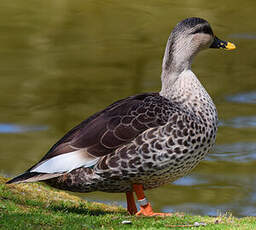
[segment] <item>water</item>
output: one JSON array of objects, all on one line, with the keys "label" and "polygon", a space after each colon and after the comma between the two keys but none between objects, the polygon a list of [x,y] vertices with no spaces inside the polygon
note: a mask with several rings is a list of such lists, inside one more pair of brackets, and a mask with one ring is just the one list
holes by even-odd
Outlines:
[{"label": "water", "polygon": [[245,103],[249,103],[256,104],[256,92],[248,92],[244,93],[240,93],[230,96],[227,97],[227,100],[232,102]]},{"label": "water", "polygon": [[[256,105],[255,63],[256,57],[256,28],[254,19],[256,3],[252,1],[208,1],[187,1],[175,2],[166,0],[156,1],[71,1],[34,1],[2,0],[0,10],[0,139],[0,173],[11,176],[19,174],[38,161],[63,134],[82,120],[116,100],[142,92],[158,91],[160,87],[161,60],[169,33],[176,23],[189,16],[200,16],[209,21],[218,37],[233,41],[237,46],[237,50],[230,52],[219,50],[210,50],[202,52],[194,61],[193,69],[214,100],[218,109],[220,122],[216,145],[209,156],[188,176],[168,185],[146,192],[156,211],[187,211],[185,212],[216,215],[230,210],[235,216],[255,215],[256,211],[256,175]],[[124,194],[109,194],[96,192],[82,195],[85,199],[125,205]]]},{"label": "water", "polygon": [[9,133],[22,133],[36,131],[40,131],[48,129],[46,128],[48,127],[40,126],[26,126],[11,124],[0,124],[0,133],[6,134]]}]

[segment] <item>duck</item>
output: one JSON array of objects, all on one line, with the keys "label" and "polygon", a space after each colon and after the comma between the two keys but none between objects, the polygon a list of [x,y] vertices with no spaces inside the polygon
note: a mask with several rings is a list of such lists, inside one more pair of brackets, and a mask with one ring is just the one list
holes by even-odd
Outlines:
[{"label": "duck", "polygon": [[[176,25],[169,36],[163,58],[161,78],[162,84],[160,92],[144,93],[128,97],[117,101],[83,121],[68,132],[55,144],[51,148],[41,160],[22,174],[10,180],[6,184],[43,181],[53,187],[64,190],[83,193],[98,191],[114,193],[126,193],[127,209],[131,215],[144,216],[169,216],[173,213],[159,213],[155,212],[146,197],[144,191],[172,182],[190,173],[206,155],[215,143],[218,119],[217,112],[214,102],[191,69],[191,65],[194,58],[200,51],[212,48],[231,50],[237,48],[233,43],[220,40],[214,33],[209,23],[204,19],[196,17],[191,17],[183,20]],[[137,210],[134,194],[136,195],[140,210]]]}]

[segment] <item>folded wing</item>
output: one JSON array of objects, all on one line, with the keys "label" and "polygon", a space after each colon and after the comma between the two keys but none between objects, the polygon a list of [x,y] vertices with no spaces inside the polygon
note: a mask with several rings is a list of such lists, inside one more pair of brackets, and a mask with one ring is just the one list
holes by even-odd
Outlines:
[{"label": "folded wing", "polygon": [[108,107],[104,110],[95,114],[72,129],[52,147],[46,155],[35,165],[29,169],[26,173],[31,172],[31,173],[56,174],[68,172],[76,168],[83,167],[90,167],[96,164],[101,157],[111,153],[121,146],[130,142],[141,133],[150,128],[162,125],[166,123],[168,118],[167,114],[170,112],[165,105],[171,102],[155,93],[148,93],[134,96],[118,101]]}]

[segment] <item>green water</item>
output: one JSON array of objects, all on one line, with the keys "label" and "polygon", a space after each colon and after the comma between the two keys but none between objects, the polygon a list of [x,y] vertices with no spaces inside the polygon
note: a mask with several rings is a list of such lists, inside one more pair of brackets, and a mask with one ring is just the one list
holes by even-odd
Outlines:
[{"label": "green water", "polygon": [[[214,100],[218,109],[221,125],[218,132],[216,146],[206,160],[199,165],[191,175],[176,182],[146,193],[156,210],[184,212],[216,215],[230,210],[236,216],[255,215],[256,211],[256,59],[256,44],[255,1],[199,1],[172,1],[168,0],[152,1],[117,1],[112,0],[100,1],[84,1],[80,0],[70,1],[31,0],[23,1],[14,0],[10,1],[2,0],[0,4],[0,154],[0,173],[11,176],[19,174],[38,161],[59,138],[72,127],[90,115],[105,107],[114,101],[137,93],[159,91],[160,83],[161,63],[166,41],[175,24],[186,17],[197,16],[207,19],[211,24],[215,33],[222,39],[233,41],[237,46],[237,50],[230,52],[219,50],[208,50],[200,53],[194,62],[193,69]],[[82,195],[86,199],[125,205],[124,194],[91,193]]]}]

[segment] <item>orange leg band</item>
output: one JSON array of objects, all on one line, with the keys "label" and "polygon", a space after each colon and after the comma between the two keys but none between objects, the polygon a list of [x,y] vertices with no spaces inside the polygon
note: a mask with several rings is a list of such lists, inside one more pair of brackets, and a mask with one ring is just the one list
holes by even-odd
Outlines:
[{"label": "orange leg band", "polygon": [[134,184],[133,187],[133,189],[135,192],[139,202],[144,205],[141,205],[140,207],[140,211],[136,213],[137,217],[138,215],[151,216],[170,216],[173,214],[169,213],[155,213],[152,208],[151,204],[148,202],[147,201],[144,194],[143,185],[141,184]]}]

